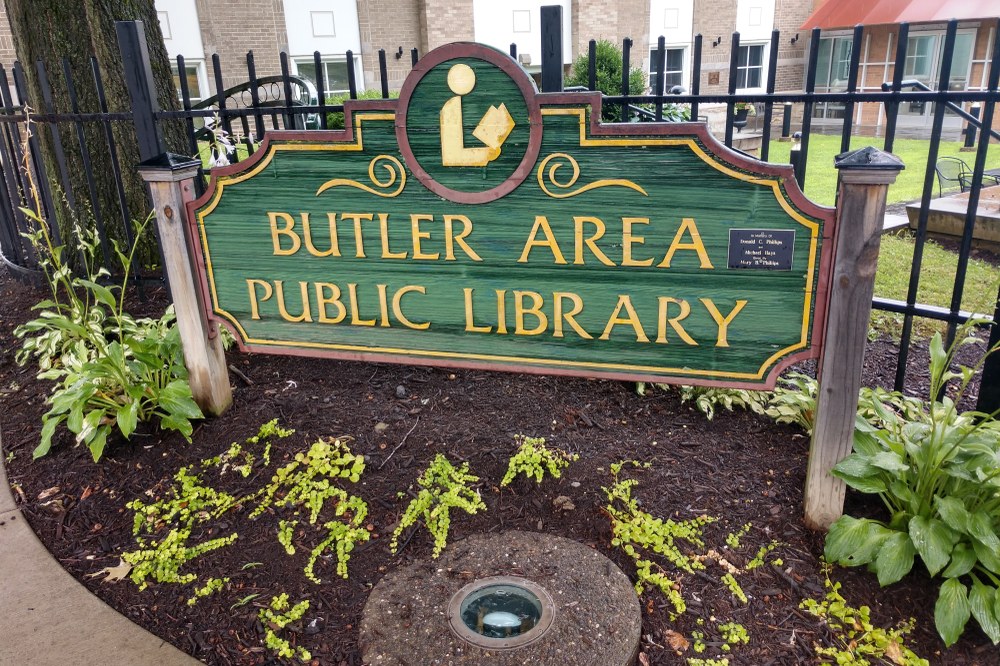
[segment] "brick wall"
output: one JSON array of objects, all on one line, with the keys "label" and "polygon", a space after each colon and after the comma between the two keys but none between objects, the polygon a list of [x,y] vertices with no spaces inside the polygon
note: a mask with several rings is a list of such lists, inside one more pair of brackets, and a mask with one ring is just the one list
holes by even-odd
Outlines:
[{"label": "brick wall", "polygon": [[[473,41],[474,35],[473,5],[472,0],[417,0],[419,6],[421,33],[424,40],[422,52],[426,52],[444,44],[457,41]],[[392,17],[382,17],[386,19]]]},{"label": "brick wall", "polygon": [[[381,86],[377,53],[380,48],[386,49],[389,90],[398,90],[411,69],[411,48],[418,48],[423,55],[426,42],[422,34],[420,3],[415,0],[400,2],[396,0],[358,0],[359,25],[363,57],[364,80],[367,88],[377,89]],[[400,46],[404,49],[402,56],[398,60],[395,56]],[[471,0],[469,6],[471,13]]]},{"label": "brick wall", "polygon": [[[728,92],[728,73],[731,48],[731,34],[735,30],[737,14],[737,0],[716,0],[710,3],[694,2],[693,27],[694,34],[703,34],[702,65],[700,89],[703,94],[716,94]],[[713,45],[718,37],[722,38],[718,45]]]},{"label": "brick wall", "polygon": [[196,4],[205,52],[210,91],[215,91],[215,75],[211,59],[212,54],[219,53],[223,84],[227,88],[247,80],[246,53],[253,50],[256,73],[258,77],[281,74],[279,53],[287,49],[287,35],[285,30],[282,0],[196,0]]},{"label": "brick wall", "polygon": [[572,6],[571,28],[573,33],[573,59],[588,52],[589,40],[609,40],[621,47],[624,38],[630,38],[634,41],[631,62],[633,67],[644,67],[645,46],[648,42],[649,12],[650,12],[649,0],[619,0],[614,3],[608,3],[601,0],[577,0]]},{"label": "brick wall", "polygon": [[[728,90],[729,68],[731,53],[731,37],[736,28],[737,0],[716,0],[710,3],[694,2],[694,33],[703,35],[703,49],[701,91],[706,94],[725,94]],[[779,30],[781,34],[778,44],[778,59],[775,78],[775,91],[801,91],[804,86],[804,74],[809,33],[798,30],[811,13],[811,6],[798,0],[775,0],[774,29]],[[790,40],[798,33],[800,38],[793,45]],[[712,46],[719,36],[723,40],[716,46]],[[765,54],[765,72],[769,55]],[[709,82],[716,77],[718,82],[714,84]]]},{"label": "brick wall", "polygon": [[17,59],[16,56],[10,27],[4,6],[0,2],[0,65],[9,68],[12,63]]},{"label": "brick wall", "polygon": [[[800,0],[775,0],[775,28],[781,33],[778,46],[778,57],[775,81],[775,91],[780,92],[800,91],[804,89],[809,37],[808,31],[800,30],[800,26],[806,21],[811,13],[811,7]],[[798,38],[794,45],[790,42],[797,34]]]}]

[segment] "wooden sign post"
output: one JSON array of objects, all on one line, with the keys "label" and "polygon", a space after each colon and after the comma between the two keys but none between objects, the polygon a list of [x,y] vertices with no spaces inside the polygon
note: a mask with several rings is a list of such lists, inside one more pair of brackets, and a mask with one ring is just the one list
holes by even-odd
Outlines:
[{"label": "wooden sign post", "polygon": [[861,377],[888,186],[894,182],[904,164],[894,156],[870,147],[839,155],[834,163],[840,172],[840,179],[837,214],[836,254],[831,285],[825,340],[819,362],[817,403],[807,471],[805,491],[805,523],[812,529],[827,529],[842,513],[846,488],[845,483],[829,474],[833,467],[851,453]]},{"label": "wooden sign post", "polygon": [[[187,207],[190,258],[168,260],[168,265],[192,263],[205,311],[184,326],[211,333],[207,320],[228,325],[242,349],[261,352],[746,388],[771,388],[783,367],[819,355],[823,338],[839,334],[825,325],[834,257],[834,211],[808,201],[797,186],[790,167],[761,163],[722,146],[701,123],[602,124],[600,93],[538,93],[528,75],[506,54],[478,44],[449,44],[425,55],[405,81],[399,99],[347,103],[344,130],[270,132],[257,152],[242,163],[215,170],[207,192]],[[823,408],[828,441],[847,431],[846,409]],[[859,262],[844,238],[843,266],[873,271],[874,254]],[[224,378],[225,367],[208,347],[192,355],[202,357]],[[208,334],[185,337],[185,346],[214,344]],[[872,216],[882,209],[874,202],[848,210]],[[178,305],[178,319],[196,317],[190,307]],[[853,341],[841,353],[862,353]],[[175,288],[175,299],[191,297]]]},{"label": "wooden sign post", "polygon": [[232,404],[232,393],[218,325],[208,319],[195,279],[196,273],[190,250],[190,235],[187,231],[187,205],[193,197],[193,178],[197,175],[199,162],[169,153],[139,164],[140,176],[149,184],[154,204],[158,233],[172,296],[193,398],[205,415],[221,415]]}]

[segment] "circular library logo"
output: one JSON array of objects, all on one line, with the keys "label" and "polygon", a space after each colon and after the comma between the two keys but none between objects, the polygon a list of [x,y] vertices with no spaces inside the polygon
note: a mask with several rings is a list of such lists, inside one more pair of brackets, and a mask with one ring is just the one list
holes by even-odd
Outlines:
[{"label": "circular library logo", "polygon": [[517,64],[504,53],[481,45],[453,44],[435,50],[420,60],[401,90],[396,131],[402,153],[409,169],[430,190],[447,199],[462,203],[486,203],[506,195],[520,184],[530,172],[538,153],[541,141],[541,122],[533,84]]}]

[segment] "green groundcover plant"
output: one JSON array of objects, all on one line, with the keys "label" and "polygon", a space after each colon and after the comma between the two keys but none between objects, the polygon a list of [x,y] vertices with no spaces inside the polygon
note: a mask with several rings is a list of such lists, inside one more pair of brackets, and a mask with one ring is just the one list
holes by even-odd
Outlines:
[{"label": "green groundcover plant", "polygon": [[[76,443],[88,445],[95,462],[101,458],[110,435],[116,429],[128,440],[139,422],[156,421],[163,429],[176,430],[190,440],[193,420],[203,416],[191,394],[172,308],[158,319],[135,319],[124,308],[125,289],[140,240],[153,215],[136,224],[135,241],[126,255],[113,240],[113,249],[124,271],[120,285],[102,285],[110,273],[96,262],[99,240],[96,232],[74,223],[72,230],[72,248],[54,243],[47,224],[35,209],[21,208],[35,228],[25,235],[35,250],[52,297],[36,304],[39,316],[14,330],[17,337],[24,340],[16,358],[22,366],[34,358],[39,366],[39,377],[57,382],[47,401],[50,410],[44,415],[40,442],[34,452],[35,459],[48,453],[57,427],[63,423],[76,437]],[[74,273],[66,257],[75,250],[81,267]]]},{"label": "green groundcover plant", "polygon": [[563,470],[580,457],[576,454],[570,454],[558,448],[546,446],[544,438],[526,437],[519,434],[518,439],[521,443],[516,453],[509,459],[508,468],[501,482],[499,487],[507,487],[520,473],[540,484],[545,475],[546,471],[554,478],[560,478]]},{"label": "green groundcover plant", "polygon": [[[884,587],[898,581],[911,571],[918,556],[932,577],[943,579],[935,608],[935,626],[947,646],[956,642],[972,616],[994,644],[1000,642],[1000,429],[993,415],[958,411],[957,405],[983,361],[972,369],[953,363],[958,347],[978,342],[964,330],[948,351],[937,333],[930,342],[930,400],[917,411],[911,403],[906,413],[876,398],[869,404],[877,416],[874,424],[859,415],[854,438],[854,452],[835,467],[833,473],[857,490],[878,495],[890,513],[888,521],[845,516],[832,524],[824,549],[828,560],[847,566],[867,565]],[[951,391],[945,391],[951,381],[959,380]]]},{"label": "green groundcover plant", "polygon": [[443,454],[437,454],[432,462],[416,481],[420,488],[417,495],[407,506],[391,538],[390,551],[395,554],[399,551],[398,540],[404,530],[421,520],[434,538],[433,558],[437,558],[446,546],[450,523],[450,511],[454,508],[463,510],[471,515],[487,509],[478,492],[468,485],[479,481],[479,477],[469,473],[468,463],[464,463],[456,469]]}]

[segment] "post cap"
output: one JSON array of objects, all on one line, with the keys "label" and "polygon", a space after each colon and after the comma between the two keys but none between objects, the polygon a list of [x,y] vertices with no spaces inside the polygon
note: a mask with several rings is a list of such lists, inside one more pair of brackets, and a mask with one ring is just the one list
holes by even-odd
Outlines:
[{"label": "post cap", "polygon": [[905,165],[896,155],[888,153],[871,146],[843,153],[835,157],[835,165],[836,169],[855,170],[865,170],[898,171],[905,169]]},{"label": "post cap", "polygon": [[174,181],[192,177],[201,164],[199,160],[183,155],[168,152],[164,152],[157,156],[139,163],[136,167],[144,181]]}]

